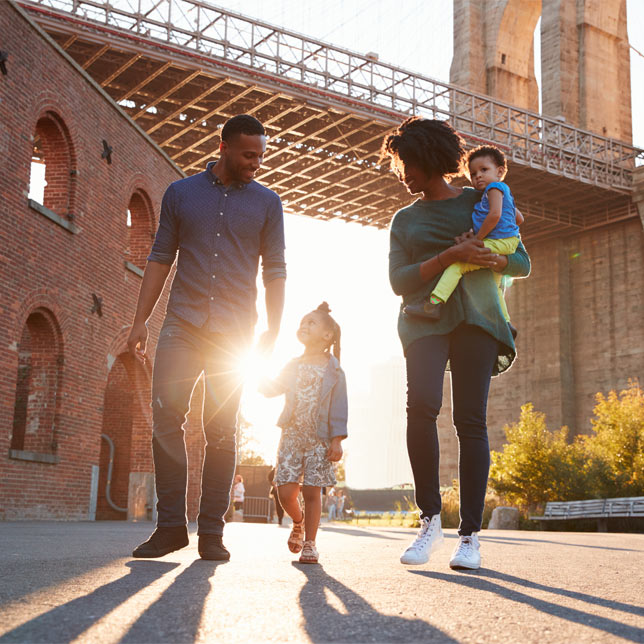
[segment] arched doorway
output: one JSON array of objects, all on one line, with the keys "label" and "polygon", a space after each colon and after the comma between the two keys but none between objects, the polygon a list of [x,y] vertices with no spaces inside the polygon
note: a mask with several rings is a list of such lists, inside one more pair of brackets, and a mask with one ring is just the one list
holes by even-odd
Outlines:
[{"label": "arched doorway", "polygon": [[[122,353],[115,359],[109,372],[104,397],[98,489],[96,520],[124,520],[128,518],[142,518],[140,508],[134,513],[132,505],[140,505],[136,498],[137,491],[132,489],[133,485],[140,488],[140,474],[152,472],[149,428],[150,424],[147,408],[149,403],[148,376],[141,366],[127,353]],[[150,500],[146,499],[143,504],[151,505]]]}]

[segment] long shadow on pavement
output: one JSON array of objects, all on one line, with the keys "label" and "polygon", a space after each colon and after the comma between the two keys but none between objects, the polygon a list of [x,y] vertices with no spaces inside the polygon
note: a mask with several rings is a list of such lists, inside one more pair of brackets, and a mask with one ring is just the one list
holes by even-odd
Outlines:
[{"label": "long shadow on pavement", "polygon": [[190,642],[195,640],[201,620],[205,600],[211,590],[210,580],[214,574],[217,566],[225,563],[198,559],[175,578],[173,582],[147,610],[138,619],[120,641],[121,643],[160,642]]},{"label": "long shadow on pavement", "polygon": [[[457,641],[426,621],[382,614],[376,610],[358,594],[325,572],[320,565],[301,564],[293,562],[294,566],[306,576],[307,580],[300,592],[299,601],[305,623],[304,627],[312,642],[407,642],[414,641],[456,643]],[[346,614],[329,603],[325,590],[329,591],[341,602]]]},{"label": "long shadow on pavement", "polygon": [[382,539],[389,540],[397,540],[399,539],[378,534],[372,531],[352,528],[337,528],[324,525],[319,528],[323,531],[333,532],[355,536],[363,536]]},{"label": "long shadow on pavement", "polygon": [[[540,590],[548,590],[554,593],[562,590],[552,587],[544,586],[523,579],[484,569],[480,569],[477,573],[452,574],[430,571],[423,571],[411,570],[410,573],[456,584],[469,588],[493,593],[503,598],[519,603],[528,605],[538,610],[558,618],[597,629],[633,642],[641,643],[644,638],[644,630],[612,619],[603,617],[587,612],[539,599],[482,578],[486,576]],[[594,597],[591,603],[621,610],[629,605]],[[567,594],[561,591],[560,594],[584,601],[589,601],[590,596],[579,593]]]},{"label": "long shadow on pavement", "polygon": [[58,642],[71,641],[129,598],[178,566],[178,563],[151,561],[135,561],[125,564],[129,569],[129,574],[97,588],[92,592],[53,609],[0,636],[0,642]]},{"label": "long shadow on pavement", "polygon": [[478,576],[483,576],[497,580],[512,583],[537,590],[544,591],[608,608],[637,615],[643,615],[642,608],[634,605],[598,597],[575,591],[545,585],[540,583],[492,570],[483,569],[478,572]]},{"label": "long shadow on pavement", "polygon": [[519,542],[526,542],[542,544],[547,543],[564,546],[569,546],[577,548],[583,548],[618,551],[633,552],[639,552],[640,550],[629,548],[624,548],[599,545],[579,544],[575,543],[554,541],[549,539],[536,539],[524,537],[494,536],[487,536],[484,531],[483,533],[479,533],[479,536],[486,541],[499,542],[509,542],[513,545],[523,545]]}]

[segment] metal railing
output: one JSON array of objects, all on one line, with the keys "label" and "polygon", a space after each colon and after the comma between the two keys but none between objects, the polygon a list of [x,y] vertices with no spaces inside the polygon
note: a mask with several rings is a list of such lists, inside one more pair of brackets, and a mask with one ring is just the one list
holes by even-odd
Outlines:
[{"label": "metal railing", "polygon": [[306,89],[307,95],[325,105],[338,100],[363,111],[371,111],[384,123],[395,123],[408,114],[450,120],[461,133],[475,141],[491,142],[502,147],[513,161],[552,173],[620,192],[630,192],[632,185],[632,173],[635,166],[644,162],[644,152],[632,145],[576,128],[559,121],[421,75],[324,42],[222,9],[200,0],[19,0],[26,7],[39,7],[74,16],[90,25],[94,23],[225,62],[227,66],[273,83]]}]

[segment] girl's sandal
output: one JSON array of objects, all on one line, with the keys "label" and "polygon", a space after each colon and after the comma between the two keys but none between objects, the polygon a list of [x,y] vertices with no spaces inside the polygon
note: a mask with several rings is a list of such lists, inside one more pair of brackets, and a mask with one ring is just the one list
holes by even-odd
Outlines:
[{"label": "girl's sandal", "polygon": [[302,552],[299,559],[300,563],[314,564],[318,563],[319,555],[317,550],[315,546],[315,542],[310,540],[304,541]]},{"label": "girl's sandal", "polygon": [[288,546],[290,551],[294,553],[298,553],[302,550],[304,538],[304,514],[300,522],[293,522],[291,532],[288,539]]}]

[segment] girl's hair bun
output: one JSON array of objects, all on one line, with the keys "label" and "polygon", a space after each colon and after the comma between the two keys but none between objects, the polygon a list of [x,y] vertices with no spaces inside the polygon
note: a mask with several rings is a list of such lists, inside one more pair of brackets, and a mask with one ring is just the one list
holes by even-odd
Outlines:
[{"label": "girl's hair bun", "polygon": [[329,314],[331,310],[327,302],[323,301],[317,308],[316,310]]}]

